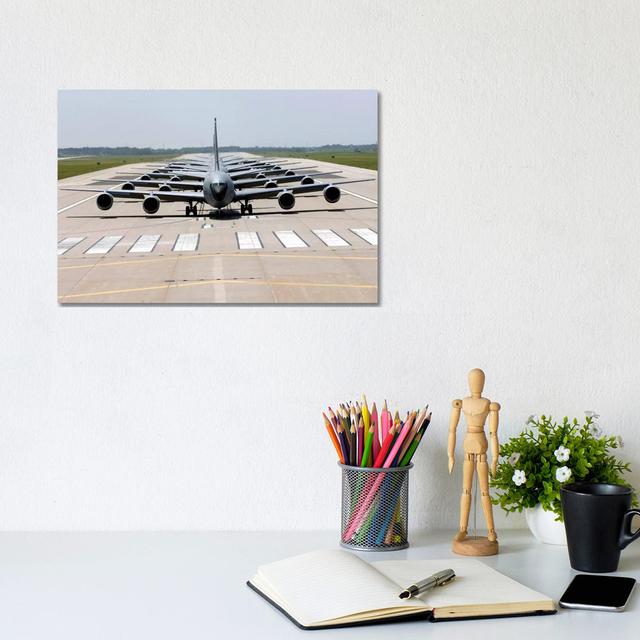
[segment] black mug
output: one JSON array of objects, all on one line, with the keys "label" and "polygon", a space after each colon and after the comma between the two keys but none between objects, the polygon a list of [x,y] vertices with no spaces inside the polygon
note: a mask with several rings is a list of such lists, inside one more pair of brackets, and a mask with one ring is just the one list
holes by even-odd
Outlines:
[{"label": "black mug", "polygon": [[561,489],[561,500],[571,566],[574,570],[596,573],[617,571],[621,550],[640,536],[640,529],[632,533],[631,522],[634,515],[640,515],[640,510],[631,508],[632,490],[625,486],[612,484],[584,482],[564,485]]}]

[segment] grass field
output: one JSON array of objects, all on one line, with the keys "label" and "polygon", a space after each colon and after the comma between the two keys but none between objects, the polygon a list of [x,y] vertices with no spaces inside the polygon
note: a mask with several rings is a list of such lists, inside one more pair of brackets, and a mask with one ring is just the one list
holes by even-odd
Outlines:
[{"label": "grass field", "polygon": [[73,176],[127,164],[159,161],[176,156],[158,155],[128,156],[105,156],[95,156],[81,157],[64,160],[58,160],[58,180]]},{"label": "grass field", "polygon": [[[377,152],[331,151],[327,152],[281,152],[274,152],[275,155],[280,155],[288,157],[297,157],[309,159],[369,169],[378,170],[378,156]],[[261,155],[271,155],[268,151]]]}]

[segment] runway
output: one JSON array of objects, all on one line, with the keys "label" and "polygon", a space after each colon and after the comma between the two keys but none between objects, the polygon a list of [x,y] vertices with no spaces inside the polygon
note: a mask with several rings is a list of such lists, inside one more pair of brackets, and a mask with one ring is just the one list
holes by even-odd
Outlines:
[{"label": "runway", "polygon": [[[207,206],[202,216],[188,217],[184,215],[184,204],[163,202],[157,215],[144,214],[140,201],[116,201],[109,211],[99,211],[93,194],[58,190],[58,301],[63,304],[202,303],[254,304],[299,303],[376,303],[378,298],[378,184],[376,171],[296,158],[288,161],[316,167],[304,173],[341,172],[321,180],[334,181],[374,178],[373,181],[346,185],[339,203],[328,204],[322,196],[297,196],[292,211],[282,211],[274,200],[254,200],[254,215],[239,217],[239,205],[233,205],[234,215],[228,218],[209,218]],[[74,185],[103,187],[91,184],[94,180],[117,177],[118,172],[142,175],[150,165],[136,164],[72,177],[58,182],[59,187]]]}]

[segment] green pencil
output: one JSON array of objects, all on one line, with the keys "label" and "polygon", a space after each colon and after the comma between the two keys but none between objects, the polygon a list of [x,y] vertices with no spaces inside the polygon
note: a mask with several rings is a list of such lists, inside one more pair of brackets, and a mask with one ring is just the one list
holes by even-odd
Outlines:
[{"label": "green pencil", "polygon": [[374,428],[372,424],[368,430],[365,440],[365,444],[363,453],[362,458],[361,467],[367,467],[369,464],[369,459],[372,454],[372,449],[374,433]]}]

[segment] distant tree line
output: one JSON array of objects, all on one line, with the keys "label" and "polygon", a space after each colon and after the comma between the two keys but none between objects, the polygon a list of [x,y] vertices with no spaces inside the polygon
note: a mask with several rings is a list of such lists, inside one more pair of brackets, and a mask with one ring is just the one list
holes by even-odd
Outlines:
[{"label": "distant tree line", "polygon": [[[58,149],[58,157],[64,157],[81,155],[100,156],[98,155],[121,156],[160,155],[174,155],[188,153],[206,153],[211,151],[211,146],[203,146],[201,147],[165,148],[135,147],[67,147]],[[293,147],[279,147],[273,146],[263,147],[259,146],[253,147],[228,146],[219,148],[223,152],[238,152],[243,151],[255,153],[274,152],[294,152],[298,153],[315,152],[331,152],[340,151],[357,153],[362,152],[377,152],[378,144],[349,145],[331,144],[322,146],[308,147],[299,146]]]}]

